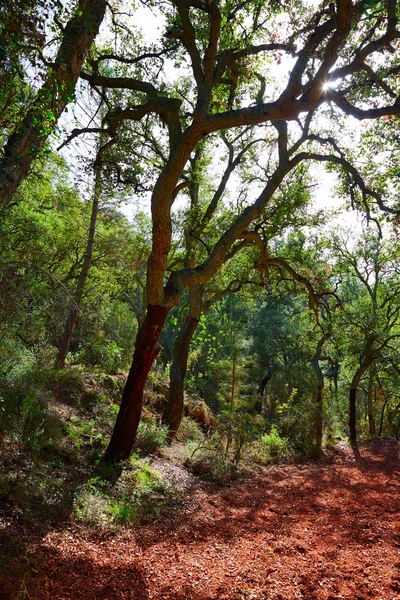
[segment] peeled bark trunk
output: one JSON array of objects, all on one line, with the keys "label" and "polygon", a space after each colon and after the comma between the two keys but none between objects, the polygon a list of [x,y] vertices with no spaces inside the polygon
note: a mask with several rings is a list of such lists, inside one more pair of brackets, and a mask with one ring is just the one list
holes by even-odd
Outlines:
[{"label": "peeled bark trunk", "polygon": [[95,175],[95,180],[91,215],[88,238],[84,260],[73,299],[73,304],[67,319],[62,339],[55,362],[55,368],[64,368],[67,354],[72,335],[78,316],[87,278],[90,268],[92,258],[98,211],[101,185],[100,176],[100,168],[96,168]]},{"label": "peeled bark trunk", "polygon": [[184,404],[184,382],[187,370],[187,365],[189,348],[192,337],[200,320],[189,315],[178,335],[174,346],[173,355],[173,359],[170,370],[170,380],[168,402],[163,415],[163,423],[168,426],[169,436],[171,440],[175,437],[180,425],[183,416]]},{"label": "peeled bark trunk", "polygon": [[5,147],[0,165],[0,210],[9,204],[18,188],[27,175],[31,165],[38,152],[45,144],[49,135],[53,130],[60,116],[73,95],[84,61],[93,41],[97,34],[105,13],[107,0],[79,0],[73,17],[67,24],[64,30],[62,41],[53,66],[41,88],[38,92],[35,100],[19,126],[10,137]]},{"label": "peeled bark trunk", "polygon": [[142,407],[144,386],[149,372],[154,360],[158,353],[157,343],[167,316],[171,308],[162,306],[148,305],[146,316],[137,336],[132,364],[123,393],[119,412],[110,442],[105,454],[106,459],[116,463],[127,459],[132,449],[140,419]]}]

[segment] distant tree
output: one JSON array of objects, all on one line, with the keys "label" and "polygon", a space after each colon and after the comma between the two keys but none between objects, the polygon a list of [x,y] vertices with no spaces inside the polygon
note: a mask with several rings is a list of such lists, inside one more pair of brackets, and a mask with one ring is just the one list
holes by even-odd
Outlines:
[{"label": "distant tree", "polygon": [[[356,403],[357,391],[361,381],[368,371],[373,378],[372,368],[390,345],[400,338],[398,319],[400,314],[400,305],[398,300],[400,288],[400,281],[397,263],[397,248],[381,239],[379,234],[371,228],[366,230],[356,246],[352,246],[352,240],[344,234],[333,237],[332,246],[333,256],[337,258],[336,269],[345,276],[340,290],[343,306],[341,342],[345,353],[354,366],[349,388],[349,420],[350,438],[354,443],[357,439],[357,416]],[[369,408],[370,432],[375,431],[371,402]],[[372,382],[368,385],[371,389]]]}]

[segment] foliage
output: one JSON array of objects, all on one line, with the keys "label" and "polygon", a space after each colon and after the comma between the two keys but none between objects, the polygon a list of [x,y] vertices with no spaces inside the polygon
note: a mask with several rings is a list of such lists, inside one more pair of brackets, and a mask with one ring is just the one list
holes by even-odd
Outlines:
[{"label": "foliage", "polygon": [[139,459],[137,455],[132,455],[115,484],[98,477],[91,479],[77,491],[74,501],[74,513],[77,520],[100,528],[111,528],[129,524],[157,517],[162,509],[167,505],[178,501],[178,496],[172,487],[164,483],[160,474],[150,466],[147,459]]},{"label": "foliage", "polygon": [[91,343],[84,346],[82,350],[74,354],[74,360],[90,367],[98,367],[107,372],[115,372],[120,368],[122,360],[122,350],[114,340],[108,340],[102,336],[100,336]]},{"label": "foliage", "polygon": [[193,473],[221,485],[226,483],[236,478],[246,450],[259,434],[263,425],[263,421],[261,417],[247,414],[243,411],[238,410],[232,413],[228,411],[220,417],[219,426],[195,446],[185,463]]},{"label": "foliage", "polygon": [[204,434],[199,424],[190,417],[183,416],[181,423],[176,436],[176,441],[185,443],[189,442],[200,443],[204,438]]},{"label": "foliage", "polygon": [[157,423],[154,417],[146,420],[142,420],[139,426],[135,442],[135,446],[146,453],[152,452],[162,446],[167,439],[168,429],[164,426]]},{"label": "foliage", "polygon": [[293,453],[293,448],[288,439],[281,437],[276,426],[274,424],[268,434],[264,434],[257,440],[253,443],[249,452],[251,459],[263,465],[273,464],[286,461]]}]

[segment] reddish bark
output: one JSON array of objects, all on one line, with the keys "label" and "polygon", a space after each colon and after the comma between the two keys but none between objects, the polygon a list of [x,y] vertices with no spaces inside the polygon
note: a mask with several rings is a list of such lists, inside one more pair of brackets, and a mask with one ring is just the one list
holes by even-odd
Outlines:
[{"label": "reddish bark", "polygon": [[119,462],[128,458],[132,449],[141,415],[144,385],[153,362],[158,353],[157,343],[170,308],[161,306],[148,305],[145,319],[138,333],[131,367],[123,393],[121,404],[114,429],[105,457],[115,463]]}]

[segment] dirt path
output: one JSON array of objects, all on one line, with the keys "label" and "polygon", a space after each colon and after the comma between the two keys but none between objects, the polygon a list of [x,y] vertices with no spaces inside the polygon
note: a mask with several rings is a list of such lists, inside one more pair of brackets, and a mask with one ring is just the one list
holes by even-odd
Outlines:
[{"label": "dirt path", "polygon": [[25,597],[39,600],[162,599],[175,600],[248,599],[291,600],[297,598],[328,600],[348,599],[359,600],[372,598],[384,600],[400,599],[400,443],[383,441],[354,453],[349,449],[340,451],[334,460],[304,465],[268,468],[254,479],[244,481],[224,489],[204,488],[195,490],[180,511],[176,510],[162,520],[112,536],[94,535],[80,529],[48,533],[34,550],[39,558],[35,576],[38,582],[35,592]]}]

